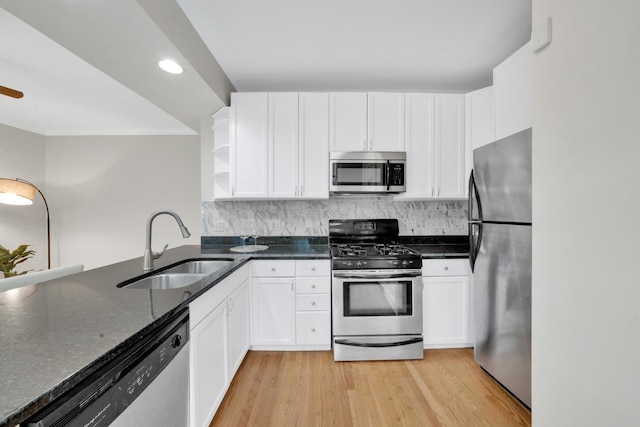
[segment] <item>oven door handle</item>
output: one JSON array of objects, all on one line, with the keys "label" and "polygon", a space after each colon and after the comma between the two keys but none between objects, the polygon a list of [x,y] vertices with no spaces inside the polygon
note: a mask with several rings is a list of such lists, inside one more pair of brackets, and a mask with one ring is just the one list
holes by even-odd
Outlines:
[{"label": "oven door handle", "polygon": [[378,348],[387,347],[394,347],[413,344],[416,343],[423,342],[423,338],[419,337],[415,337],[408,340],[396,342],[382,343],[369,343],[357,342],[349,340],[341,339],[336,339],[335,342],[337,344],[359,347],[374,347]]},{"label": "oven door handle", "polygon": [[392,273],[381,274],[373,273],[346,273],[334,272],[333,275],[335,278],[358,279],[384,279],[407,278],[413,278],[421,276],[421,271],[419,270],[416,272]]}]

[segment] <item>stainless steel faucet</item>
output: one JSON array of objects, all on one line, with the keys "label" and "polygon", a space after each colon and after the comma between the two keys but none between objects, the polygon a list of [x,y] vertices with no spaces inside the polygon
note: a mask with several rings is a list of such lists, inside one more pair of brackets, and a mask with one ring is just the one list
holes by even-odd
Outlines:
[{"label": "stainless steel faucet", "polygon": [[153,261],[159,258],[163,255],[169,245],[166,243],[161,253],[153,252],[151,248],[152,224],[153,220],[158,216],[162,214],[171,215],[177,222],[184,238],[188,238],[191,234],[183,223],[178,214],[170,210],[159,210],[152,213],[147,220],[146,231],[146,240],[143,270],[148,272],[154,268]]}]

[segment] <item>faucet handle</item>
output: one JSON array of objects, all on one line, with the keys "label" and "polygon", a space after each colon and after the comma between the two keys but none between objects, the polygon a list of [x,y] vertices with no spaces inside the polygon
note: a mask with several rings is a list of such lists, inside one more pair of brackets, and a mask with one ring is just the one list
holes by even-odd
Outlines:
[{"label": "faucet handle", "polygon": [[153,258],[153,259],[157,259],[161,257],[165,252],[168,247],[168,243],[167,245],[166,243],[162,251],[158,253],[159,252],[152,252]]}]

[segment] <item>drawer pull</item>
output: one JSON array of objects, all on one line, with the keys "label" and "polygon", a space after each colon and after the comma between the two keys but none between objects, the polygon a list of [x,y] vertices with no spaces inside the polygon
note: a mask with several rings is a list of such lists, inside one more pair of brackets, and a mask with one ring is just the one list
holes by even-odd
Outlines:
[{"label": "drawer pull", "polygon": [[316,302],[314,301],[310,303],[312,304],[310,305],[315,306],[316,304]]},{"label": "drawer pull", "polygon": [[314,283],[311,287],[312,289],[316,289],[316,285]]},{"label": "drawer pull", "polygon": [[272,266],[271,271],[275,272],[276,270],[274,266],[273,268]]},{"label": "drawer pull", "polygon": [[316,330],[315,328],[311,328],[311,332],[314,332],[315,334]]},{"label": "drawer pull", "polygon": [[317,268],[313,267],[312,266],[311,271],[315,271],[314,272],[317,270],[315,269]]},{"label": "drawer pull", "polygon": [[446,271],[449,269],[448,266],[445,266],[444,269]]}]

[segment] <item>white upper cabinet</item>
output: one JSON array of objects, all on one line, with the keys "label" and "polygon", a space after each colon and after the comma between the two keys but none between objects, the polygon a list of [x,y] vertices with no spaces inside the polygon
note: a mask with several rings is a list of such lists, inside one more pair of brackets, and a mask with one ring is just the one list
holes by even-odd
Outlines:
[{"label": "white upper cabinet", "polygon": [[465,94],[465,132],[468,145],[471,151],[495,141],[494,97],[493,85],[485,88],[481,89]]},{"label": "white upper cabinet", "polygon": [[269,136],[268,141],[269,163],[269,196],[275,198],[297,198],[298,184],[298,145],[299,141],[298,122],[298,93],[269,93]]},{"label": "white upper cabinet", "polygon": [[232,169],[230,187],[231,185],[231,198],[266,198],[268,194],[268,131],[269,117],[268,113],[269,103],[268,93],[246,93],[231,93],[231,118],[230,139],[231,145],[230,168]]},{"label": "white upper cabinet", "polygon": [[324,199],[329,198],[329,93],[299,93],[299,164],[298,193],[300,198],[309,199]]},{"label": "white upper cabinet", "polygon": [[330,93],[330,151],[363,151],[367,149],[367,93]]},{"label": "white upper cabinet", "polygon": [[350,92],[330,93],[330,151],[404,151],[404,111],[405,93],[382,92],[378,93]]},{"label": "white upper cabinet", "polygon": [[384,92],[382,93],[368,93],[368,151],[405,151],[405,93],[388,93]]},{"label": "white upper cabinet", "polygon": [[435,103],[435,196],[440,198],[453,199],[466,198],[466,177],[465,157],[466,153],[464,129],[464,94],[435,94]]},{"label": "white upper cabinet", "polygon": [[396,199],[411,199],[415,200],[433,198],[435,189],[435,173],[433,168],[435,143],[435,130],[434,126],[435,114],[434,109],[435,97],[434,93],[407,93],[406,98],[406,135],[405,146],[407,154],[406,167],[406,192],[397,196]]},{"label": "white upper cabinet", "polygon": [[406,128],[407,174],[406,183],[408,191],[395,197],[398,200],[416,200],[440,198],[445,199],[464,199],[466,184],[466,144],[464,134],[464,94],[408,93],[406,97],[406,109],[407,115]]},{"label": "white upper cabinet", "polygon": [[[473,150],[488,144],[495,140],[494,99],[493,85],[485,88],[481,89],[465,94],[465,133],[466,145],[465,168],[466,171],[465,176],[469,178],[473,164]],[[465,189],[468,197],[468,185]]]},{"label": "white upper cabinet", "polygon": [[495,139],[500,139],[528,128],[532,126],[532,78],[533,56],[529,41],[525,45],[496,67],[493,72],[495,108]]},{"label": "white upper cabinet", "polygon": [[231,126],[232,155],[229,168],[233,170],[231,184],[231,198],[240,199],[320,199],[329,197],[328,156],[329,112],[329,93],[279,93],[232,93]]}]

